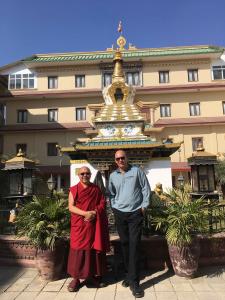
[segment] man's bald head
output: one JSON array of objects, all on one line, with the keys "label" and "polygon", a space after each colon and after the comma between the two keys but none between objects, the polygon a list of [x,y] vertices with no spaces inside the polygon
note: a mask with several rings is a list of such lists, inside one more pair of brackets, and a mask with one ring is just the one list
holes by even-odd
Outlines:
[{"label": "man's bald head", "polygon": [[118,167],[121,171],[125,171],[128,167],[128,161],[126,153],[124,150],[117,150],[115,153],[115,162]]},{"label": "man's bald head", "polygon": [[90,169],[88,167],[84,166],[83,166],[79,169],[78,174],[81,184],[82,182],[84,185],[88,185],[90,183],[91,173]]}]

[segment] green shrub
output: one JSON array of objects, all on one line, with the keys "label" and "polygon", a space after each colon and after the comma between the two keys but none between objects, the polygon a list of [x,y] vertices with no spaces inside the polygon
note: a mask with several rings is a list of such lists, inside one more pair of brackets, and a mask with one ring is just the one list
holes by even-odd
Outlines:
[{"label": "green shrub", "polygon": [[16,220],[17,234],[19,237],[26,236],[33,245],[40,249],[54,249],[56,241],[60,239],[67,237],[69,233],[70,225],[70,214],[67,207],[68,205],[66,200],[60,198],[56,195],[51,199],[45,196],[34,196],[32,201],[26,204],[19,213]]}]

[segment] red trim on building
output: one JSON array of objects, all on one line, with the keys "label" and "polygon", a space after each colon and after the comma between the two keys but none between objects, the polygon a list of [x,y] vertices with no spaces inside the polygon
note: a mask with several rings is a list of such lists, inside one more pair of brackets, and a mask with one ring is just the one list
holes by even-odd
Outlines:
[{"label": "red trim on building", "polygon": [[9,132],[14,131],[12,132],[25,131],[47,131],[64,130],[81,131],[87,129],[91,129],[93,128],[89,122],[85,122],[79,121],[78,122],[70,123],[60,123],[38,124],[23,124],[11,125],[7,125],[0,127],[0,132]]},{"label": "red trim on building", "polygon": [[[37,91],[35,88],[33,91],[29,90],[23,91],[25,90],[9,90],[5,95],[1,95],[0,98],[23,98],[27,97],[38,98],[62,98],[60,97],[67,98],[76,97],[76,95],[80,97],[81,96],[91,95],[96,96],[101,96],[102,92],[100,88],[98,89],[89,89],[85,88],[79,89],[63,91]],[[177,85],[158,86],[154,86],[136,87],[137,92],[142,93],[155,93],[160,92],[158,93],[168,92],[187,91],[194,90],[192,91],[209,90],[225,90],[225,83],[220,83],[216,82],[212,83],[201,84],[197,83],[195,84]]]},{"label": "red trim on building", "polygon": [[196,83],[196,84],[177,85],[169,85],[161,87],[156,86],[136,87],[136,90],[139,92],[147,92],[149,93],[154,92],[158,92],[163,93],[164,91],[167,92],[172,91],[170,92],[184,91],[188,90],[186,91],[195,90],[193,91],[208,90],[213,89],[213,90],[217,89],[224,90],[225,88],[225,83],[213,83],[201,84]]},{"label": "red trim on building", "polygon": [[69,176],[70,174],[70,166],[68,165],[64,165],[60,167],[61,166],[50,165],[48,166],[38,166],[36,167],[40,173],[45,174],[53,174],[51,175],[65,174]]},{"label": "red trim on building", "polygon": [[158,119],[154,124],[155,127],[159,127],[164,126],[168,127],[177,126],[185,126],[200,125],[217,124],[221,124],[225,123],[225,116],[220,116],[222,117],[200,117],[178,118],[162,119]]},{"label": "red trim on building", "polygon": [[27,91],[21,90],[8,90],[5,94],[0,96],[0,98],[15,98],[13,99],[20,98],[25,98],[29,97],[36,98],[49,98],[47,99],[54,98],[69,98],[79,96],[84,96],[88,95],[89,96],[93,94],[93,96],[101,96],[102,92],[101,89],[88,89],[86,88],[80,89],[79,88],[75,90],[57,91],[50,91],[52,92],[46,91],[37,91],[36,89]]}]

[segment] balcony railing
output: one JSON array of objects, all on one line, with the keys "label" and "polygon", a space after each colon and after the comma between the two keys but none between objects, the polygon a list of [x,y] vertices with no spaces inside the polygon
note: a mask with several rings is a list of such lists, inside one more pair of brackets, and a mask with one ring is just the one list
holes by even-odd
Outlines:
[{"label": "balcony railing", "polygon": [[[13,234],[15,231],[14,225],[9,223],[10,210],[14,208],[17,200],[24,202],[30,201],[32,196],[11,196],[5,197],[0,199],[0,234]],[[225,215],[225,204],[220,204],[215,207],[210,206],[210,205],[206,208],[208,217],[208,224],[206,229],[204,233],[216,233],[220,232],[225,231],[225,217],[220,217]],[[162,235],[161,231],[155,231],[154,227],[152,224],[152,219],[151,214],[152,209],[153,208],[149,207],[146,212],[143,224],[143,235],[149,235],[158,234]],[[117,232],[113,213],[108,200],[107,200],[107,211],[109,227],[110,234],[117,234]],[[154,209],[158,209],[155,206]],[[21,197],[24,199],[19,199]]]}]

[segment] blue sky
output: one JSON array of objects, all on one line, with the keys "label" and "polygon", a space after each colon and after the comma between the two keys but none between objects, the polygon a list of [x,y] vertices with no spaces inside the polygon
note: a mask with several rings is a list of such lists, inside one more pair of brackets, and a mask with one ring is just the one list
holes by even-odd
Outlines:
[{"label": "blue sky", "polygon": [[147,48],[209,44],[225,47],[225,0],[141,0],[137,1],[119,0],[110,1],[105,0],[11,0],[9,1],[1,1],[0,6],[0,66],[4,65],[37,53],[91,51],[104,50],[115,42],[118,36],[117,30],[119,19],[123,24],[123,33],[129,42],[140,48]]}]

